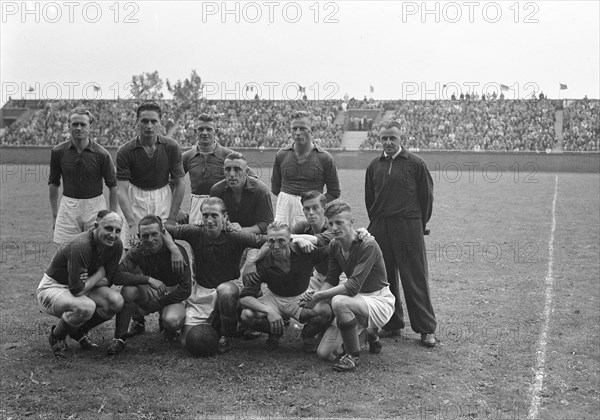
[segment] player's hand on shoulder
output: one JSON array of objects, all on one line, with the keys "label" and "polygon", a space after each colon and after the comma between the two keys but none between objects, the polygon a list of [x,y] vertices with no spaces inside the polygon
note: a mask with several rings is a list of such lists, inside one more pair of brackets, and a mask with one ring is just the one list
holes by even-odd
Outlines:
[{"label": "player's hand on shoulder", "polygon": [[372,236],[368,230],[366,228],[362,227],[360,229],[359,227],[356,231],[358,238],[362,240],[363,239],[368,237],[372,237]]},{"label": "player's hand on shoulder", "polygon": [[177,224],[189,224],[189,214],[185,212],[180,209],[177,215],[177,216],[176,220]]},{"label": "player's hand on shoulder", "polygon": [[242,228],[240,224],[236,222],[229,222],[228,220],[227,225],[227,227],[226,228],[228,232],[241,232],[242,230]]},{"label": "player's hand on shoulder", "polygon": [[185,272],[186,264],[184,256],[178,248],[171,250],[171,265],[172,271],[176,274],[181,275]]},{"label": "player's hand on shoulder", "polygon": [[293,241],[300,249],[301,251],[305,253],[309,253],[313,251],[316,247],[316,246],[306,239],[302,238],[294,238]]}]

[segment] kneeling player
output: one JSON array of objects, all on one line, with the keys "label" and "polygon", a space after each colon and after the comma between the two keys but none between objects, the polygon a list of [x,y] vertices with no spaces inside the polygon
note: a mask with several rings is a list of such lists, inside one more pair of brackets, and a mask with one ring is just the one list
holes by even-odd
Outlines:
[{"label": "kneeling player", "polygon": [[163,238],[164,229],[161,218],[154,215],[147,215],[138,222],[138,230],[141,243],[134,245],[127,253],[120,265],[114,281],[117,285],[124,285],[121,291],[124,301],[123,309],[116,315],[115,330],[115,336],[108,348],[107,353],[111,355],[120,353],[125,347],[127,332],[131,316],[137,306],[146,314],[158,312],[162,321],[161,328],[166,341],[171,342],[178,342],[178,332],[183,326],[185,318],[185,300],[189,297],[191,290],[191,279],[189,263],[186,251],[181,245],[169,242],[170,246],[176,247],[185,259],[184,269],[179,273],[174,272],[171,262],[171,253]]},{"label": "kneeling player", "polygon": [[[371,352],[380,352],[381,346],[375,333],[377,329],[385,325],[393,313],[395,299],[389,289],[382,253],[376,241],[371,237],[359,238],[353,227],[353,220],[350,207],[342,201],[328,204],[325,213],[329,224],[329,228],[334,237],[329,246],[330,264],[326,279],[319,291],[309,291],[302,296],[302,306],[314,306],[314,311],[318,313],[328,313],[330,300],[335,320],[325,333],[317,350],[318,357],[325,360],[334,360],[341,355],[332,368],[338,371],[353,371],[358,364],[360,351],[359,331],[366,328],[370,329],[369,339]],[[349,280],[339,285],[339,276],[343,271]]]},{"label": "kneeling player", "polygon": [[[268,333],[267,348],[273,350],[279,347],[279,339],[283,334],[284,319],[293,318],[305,325],[302,333],[305,351],[310,352],[314,336],[318,334],[320,330],[324,330],[330,321],[330,315],[323,312],[320,318],[313,309],[299,307],[300,295],[307,290],[315,263],[328,259],[327,247],[314,248],[313,253],[304,253],[292,242],[290,229],[287,225],[280,222],[273,222],[267,229],[267,239],[269,247],[267,255],[257,262],[257,271],[244,276],[244,288],[240,295],[240,304],[243,309],[241,316],[242,322],[256,330]],[[264,296],[258,297],[261,290],[261,283],[266,283],[267,287]]]},{"label": "kneeling player", "polygon": [[57,325],[52,327],[49,337],[49,343],[55,356],[61,358],[66,357],[67,346],[65,342],[67,335],[78,341],[82,348],[88,350],[98,346],[92,343],[87,333],[93,328],[108,320],[122,308],[123,300],[118,291],[110,288],[113,276],[117,270],[118,264],[123,251],[123,245],[119,238],[123,222],[117,213],[106,210],[99,211],[93,229],[79,234],[62,245],[54,256],[40,283],[36,292],[37,299],[46,313],[59,318]]}]

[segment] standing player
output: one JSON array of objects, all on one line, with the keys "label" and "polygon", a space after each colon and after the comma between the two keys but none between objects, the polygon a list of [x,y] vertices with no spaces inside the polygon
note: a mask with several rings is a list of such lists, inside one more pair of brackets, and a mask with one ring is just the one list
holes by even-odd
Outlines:
[{"label": "standing player", "polygon": [[336,166],[331,155],[325,150],[313,143],[311,134],[312,130],[310,117],[307,113],[299,112],[292,116],[291,127],[293,144],[278,151],[275,158],[272,175],[271,191],[278,197],[276,207],[275,220],[293,226],[296,222],[304,219],[300,197],[303,192],[313,190],[322,192],[325,185],[327,189],[325,194],[328,202],[338,198],[341,193]]},{"label": "standing player", "polygon": [[[119,204],[127,222],[123,235],[123,241],[126,249],[130,248],[134,241],[137,233],[137,224],[141,218],[148,214],[154,214],[158,216],[167,224],[175,224],[184,194],[185,188],[183,181],[184,173],[182,163],[182,153],[179,145],[176,141],[159,134],[161,125],[160,120],[162,115],[160,106],[152,102],[145,102],[137,108],[137,122],[139,130],[139,135],[119,148],[117,154],[117,175]],[[175,187],[172,193],[168,184],[170,175]]]},{"label": "standing player", "polygon": [[432,214],[433,192],[433,181],[424,161],[401,146],[401,126],[396,122],[390,122],[380,129],[379,138],[383,148],[382,154],[371,162],[367,168],[365,182],[365,202],[370,222],[369,229],[381,248],[385,262],[390,288],[396,299],[395,314],[384,328],[397,335],[404,325],[398,277],[399,271],[412,330],[421,334],[421,344],[433,348],[436,344],[435,332],[436,320],[429,294],[428,277],[428,270],[424,237],[425,228]]},{"label": "standing player", "polygon": [[[49,182],[49,197],[53,218],[54,242],[61,243],[68,241],[78,234],[93,227],[98,212],[107,208],[103,192],[102,179],[109,190],[109,210],[118,211],[117,184],[113,160],[107,150],[90,138],[90,130],[95,118],[88,109],[78,107],[70,111],[68,117],[71,140],[62,143],[53,148],[51,154]],[[63,183],[63,195],[59,205],[59,189],[62,177]]]},{"label": "standing player", "polygon": [[[211,188],[217,183],[225,179],[224,170],[223,171],[225,159],[234,150],[221,146],[215,139],[216,130],[214,117],[206,114],[202,114],[197,117],[194,130],[197,136],[198,140],[197,144],[192,148],[183,154],[183,166],[185,173],[189,173],[191,188],[191,203],[189,221],[190,224],[200,224],[202,221],[201,207],[202,201],[210,195]],[[253,171],[249,170],[250,175],[254,175]]]},{"label": "standing player", "polygon": [[[326,328],[330,320],[330,313],[322,313],[320,317],[312,308],[303,308],[299,306],[301,296],[308,288],[314,264],[328,259],[328,251],[327,247],[316,248],[312,253],[303,253],[292,241],[290,229],[286,224],[275,222],[268,226],[267,237],[269,248],[268,254],[257,263],[257,271],[244,276],[244,288],[240,295],[240,304],[244,309],[241,315],[241,319],[245,324],[258,331],[270,333],[266,343],[269,350],[276,350],[279,345],[279,339],[283,334],[284,318],[293,318],[305,325],[302,333],[303,341],[303,346],[306,352],[314,352],[314,336]],[[259,297],[262,282],[266,284],[267,288],[264,295]]]},{"label": "standing player", "polygon": [[[333,369],[339,371],[353,371],[358,364],[360,351],[359,338],[360,329],[369,329],[370,352],[377,353],[381,350],[381,345],[375,333],[377,329],[386,324],[394,312],[394,297],[389,289],[382,254],[376,241],[370,237],[359,238],[353,227],[353,220],[350,207],[344,202],[336,202],[328,205],[325,214],[334,237],[329,246],[330,264],[326,280],[319,291],[310,290],[301,296],[302,306],[309,307],[316,304],[313,308],[317,314],[328,314],[330,310],[328,301],[330,300],[335,320],[325,333],[317,350],[318,357],[325,360],[333,360],[341,354],[339,360],[333,365]],[[340,285],[339,276],[343,271],[349,279]]]},{"label": "standing player", "polygon": [[118,285],[123,285],[121,292],[124,302],[123,309],[116,315],[115,330],[115,337],[110,344],[107,352],[112,355],[120,353],[125,347],[127,332],[131,316],[137,304],[145,313],[159,312],[163,325],[163,334],[167,342],[177,341],[177,333],[183,326],[185,318],[185,301],[191,293],[191,278],[189,265],[187,259],[187,254],[181,245],[174,244],[185,259],[185,270],[180,274],[175,273],[171,264],[171,253],[163,239],[164,228],[161,219],[154,215],[147,215],[141,219],[138,225],[138,229],[141,242],[129,250],[120,264],[113,282]]},{"label": "standing player", "polygon": [[166,230],[173,238],[188,242],[193,252],[196,274],[191,295],[187,301],[185,325],[182,332],[182,342],[185,347],[185,336],[191,328],[200,324],[212,324],[220,329],[221,335],[218,350],[220,354],[232,350],[231,338],[237,334],[239,293],[241,289],[240,274],[240,262],[242,254],[247,247],[259,248],[266,241],[259,236],[245,232],[228,232],[226,228],[227,214],[223,201],[217,197],[208,197],[203,202],[201,208],[203,218],[202,225],[189,225],[165,226]]},{"label": "standing player", "polygon": [[55,356],[61,358],[66,357],[67,346],[65,342],[67,335],[78,341],[82,349],[91,349],[98,346],[92,343],[87,333],[93,328],[108,320],[122,308],[123,300],[118,291],[110,288],[112,279],[117,269],[123,250],[122,244],[119,238],[123,222],[121,217],[116,213],[108,210],[103,210],[98,213],[93,229],[79,234],[61,246],[54,256],[37,289],[36,294],[38,301],[46,313],[60,319],[57,325],[52,327],[49,337],[49,343]]}]

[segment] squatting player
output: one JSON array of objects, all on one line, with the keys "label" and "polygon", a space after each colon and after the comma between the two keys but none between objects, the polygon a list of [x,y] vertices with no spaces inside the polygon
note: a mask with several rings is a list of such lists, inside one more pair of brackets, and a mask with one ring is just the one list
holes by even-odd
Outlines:
[{"label": "squatting player", "polygon": [[227,214],[224,202],[219,197],[207,197],[201,205],[203,225],[190,225],[164,226],[172,238],[188,242],[193,252],[196,275],[191,294],[186,303],[186,317],[182,335],[182,343],[185,347],[185,337],[191,328],[200,324],[211,324],[220,330],[221,336],[218,348],[218,353],[224,353],[233,349],[230,338],[238,334],[238,304],[241,287],[240,274],[240,263],[242,254],[247,247],[260,248],[265,242],[264,237],[245,232],[230,232],[226,230]]},{"label": "squatting player", "polygon": [[46,313],[59,318],[57,325],[52,327],[49,337],[49,342],[55,357],[65,358],[67,347],[65,340],[68,335],[77,340],[83,349],[91,349],[98,346],[94,345],[87,334],[91,329],[112,318],[123,307],[123,300],[119,292],[109,287],[116,271],[123,251],[123,246],[119,238],[123,222],[121,217],[114,211],[103,210],[98,213],[93,229],[75,236],[73,239],[63,244],[55,254],[36,291],[37,299]]},{"label": "squatting player", "polygon": [[[283,334],[284,318],[292,318],[305,325],[302,332],[304,350],[309,353],[315,350],[315,344],[314,337],[326,328],[331,320],[331,313],[322,312],[318,315],[312,308],[303,308],[299,306],[301,296],[308,288],[314,265],[328,259],[328,247],[315,248],[311,253],[303,253],[297,245],[293,243],[290,228],[285,224],[278,222],[274,222],[267,228],[267,240],[269,247],[269,251],[266,256],[257,262],[257,271],[244,275],[244,288],[240,295],[240,304],[243,309],[241,316],[242,322],[255,330],[270,333],[266,345],[269,350],[276,350],[279,345],[279,339]],[[267,285],[264,295],[259,297],[262,282]]]},{"label": "squatting player", "polygon": [[164,228],[161,219],[154,215],[147,215],[138,222],[138,230],[141,241],[129,250],[120,264],[117,272],[114,277],[114,284],[123,286],[121,292],[124,302],[123,309],[116,315],[115,328],[115,337],[111,342],[107,350],[108,354],[112,355],[120,353],[126,345],[128,327],[132,314],[137,306],[147,314],[159,311],[162,331],[166,342],[178,342],[178,332],[183,326],[185,318],[185,301],[191,293],[191,277],[189,264],[185,250],[182,246],[171,242],[170,246],[176,246],[186,261],[181,273],[177,273],[173,268],[171,262],[171,253],[163,239]]},{"label": "squatting player", "polygon": [[[70,111],[68,117],[71,139],[54,147],[51,152],[49,183],[49,197],[53,218],[54,242],[61,243],[68,241],[78,234],[91,229],[94,225],[98,211],[107,208],[103,192],[102,179],[109,190],[109,210],[118,211],[117,184],[113,160],[107,150],[90,138],[91,127],[94,121],[94,117],[90,111],[79,106]],[[59,188],[61,184],[61,177],[63,182],[63,194],[59,204]]]},{"label": "squatting player", "polygon": [[300,197],[303,192],[314,190],[322,192],[325,185],[327,189],[325,194],[328,202],[338,198],[341,193],[337,170],[331,154],[312,142],[312,127],[309,115],[304,112],[298,112],[292,116],[291,125],[293,144],[278,151],[274,160],[271,184],[271,190],[277,197],[275,220],[293,226],[296,222],[304,219]]},{"label": "squatting player", "polygon": [[[319,314],[329,312],[329,299],[335,319],[325,333],[317,350],[318,357],[324,360],[335,360],[337,356],[341,355],[332,368],[338,371],[354,371],[359,362],[360,349],[359,340],[360,329],[375,331],[387,323],[394,311],[394,298],[389,288],[382,253],[376,241],[371,237],[359,238],[353,227],[351,208],[345,202],[334,202],[327,206],[325,214],[334,237],[329,246],[330,264],[326,279],[319,291],[308,290],[301,298],[303,307],[314,305],[314,310]],[[369,337],[371,352],[376,353],[380,351],[381,345],[376,335],[371,333]],[[339,275],[344,271],[348,279],[345,283],[340,284]]]}]

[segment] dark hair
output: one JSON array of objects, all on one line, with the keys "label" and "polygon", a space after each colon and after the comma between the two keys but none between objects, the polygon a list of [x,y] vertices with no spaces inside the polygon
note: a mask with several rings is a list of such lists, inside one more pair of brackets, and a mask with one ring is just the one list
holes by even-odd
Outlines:
[{"label": "dark hair", "polygon": [[207,198],[202,202],[201,207],[201,212],[205,205],[217,205],[221,207],[221,213],[226,215],[227,211],[226,206],[224,202],[221,198],[212,196]]},{"label": "dark hair", "polygon": [[68,120],[70,124],[70,117],[73,115],[87,115],[89,119],[89,123],[91,124],[95,121],[95,117],[93,115],[87,108],[81,107],[77,107],[75,108],[74,108],[69,112],[67,120]]},{"label": "dark hair", "polygon": [[143,103],[139,105],[136,111],[136,116],[138,120],[142,111],[154,111],[158,113],[160,119],[161,117],[162,119],[162,112],[160,106],[155,102],[149,101]]},{"label": "dark hair", "polygon": [[149,215],[144,216],[138,223],[138,227],[147,225],[158,224],[160,232],[161,231],[163,230],[163,225],[162,220],[159,216],[149,214]]},{"label": "dark hair", "polygon": [[318,199],[322,207],[325,208],[327,204],[327,200],[326,196],[318,191],[314,190],[310,190],[312,191],[308,191],[301,194],[301,203],[304,204],[306,200],[307,201],[314,199]]},{"label": "dark hair", "polygon": [[216,122],[215,118],[211,115],[204,113],[202,113],[195,119],[203,122],[209,122],[214,123]]},{"label": "dark hair", "polygon": [[343,212],[350,212],[352,211],[350,206],[345,202],[341,201],[336,201],[328,204],[325,209],[325,216],[329,219]]},{"label": "dark hair", "polygon": [[236,151],[229,153],[225,158],[225,160],[234,160],[238,159],[247,162],[247,160],[243,154],[239,152],[234,152]]}]

